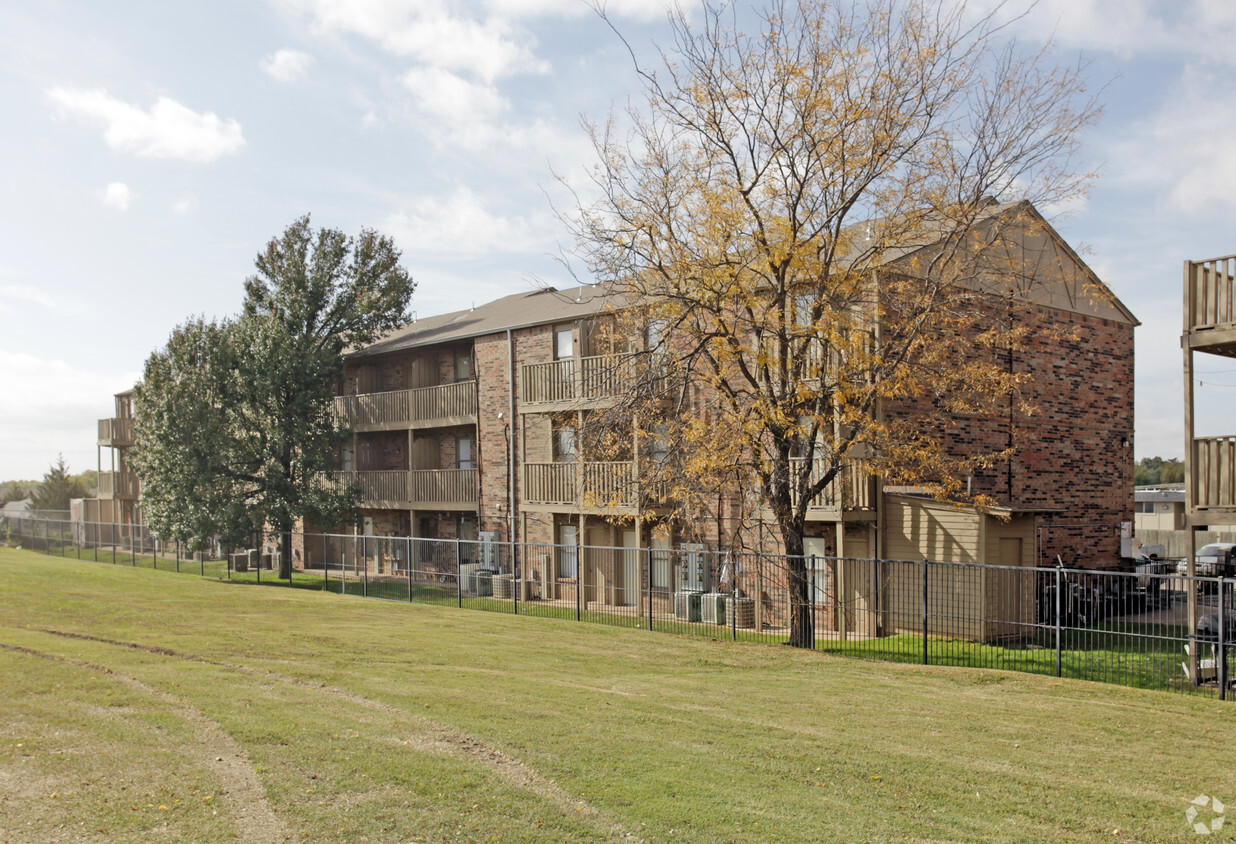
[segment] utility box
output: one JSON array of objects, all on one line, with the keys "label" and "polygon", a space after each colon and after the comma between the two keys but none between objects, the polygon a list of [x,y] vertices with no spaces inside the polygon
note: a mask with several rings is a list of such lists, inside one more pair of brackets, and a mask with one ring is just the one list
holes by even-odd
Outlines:
[{"label": "utility box", "polygon": [[725,621],[726,625],[736,628],[753,628],[755,624],[755,599],[750,597],[744,598],[738,598],[730,597],[726,604],[726,616]]},{"label": "utility box", "polygon": [[726,620],[726,612],[727,596],[720,593],[711,592],[700,595],[701,605],[700,620],[705,623],[724,624]]},{"label": "utility box", "polygon": [[693,591],[682,591],[674,593],[674,619],[691,622],[697,622],[701,620],[701,593]]}]

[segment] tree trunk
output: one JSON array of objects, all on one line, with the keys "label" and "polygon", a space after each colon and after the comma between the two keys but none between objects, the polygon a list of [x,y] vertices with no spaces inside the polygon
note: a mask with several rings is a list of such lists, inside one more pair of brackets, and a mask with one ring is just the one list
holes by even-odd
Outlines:
[{"label": "tree trunk", "polygon": [[815,643],[814,630],[814,615],[811,603],[809,579],[803,549],[803,521],[790,515],[779,524],[782,535],[786,566],[790,624],[790,636],[787,644],[794,647],[813,648]]},{"label": "tree trunk", "polygon": [[290,530],[280,530],[280,564],[278,577],[281,579],[286,579],[290,581],[292,576],[292,534]]}]

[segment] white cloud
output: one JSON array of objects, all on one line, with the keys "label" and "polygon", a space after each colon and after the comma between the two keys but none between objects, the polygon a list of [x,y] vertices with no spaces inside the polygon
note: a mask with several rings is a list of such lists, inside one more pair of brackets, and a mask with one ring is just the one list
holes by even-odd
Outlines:
[{"label": "white cloud", "polygon": [[91,90],[56,88],[49,92],[49,97],[65,111],[105,123],[104,139],[110,148],[142,157],[178,159],[205,163],[238,152],[245,143],[239,123],[235,119],[222,120],[212,112],[198,113],[167,97],[159,97],[149,111],[112,97],[101,89]]},{"label": "white cloud", "polygon": [[282,49],[260,61],[260,68],[274,79],[283,82],[293,82],[305,77],[313,61],[313,57],[303,52],[291,49]]},{"label": "white cloud", "polygon": [[412,69],[405,73],[401,80],[406,89],[411,93],[417,109],[435,121],[450,127],[467,131],[489,122],[500,113],[509,109],[510,104],[492,84],[470,82],[451,72],[440,68],[426,67]]},{"label": "white cloud", "polygon": [[44,291],[29,285],[23,285],[5,284],[0,286],[0,310],[8,310],[11,306],[9,302],[36,304],[53,310],[57,305],[56,301]]},{"label": "white cloud", "polygon": [[553,246],[555,230],[550,219],[521,216],[502,216],[489,211],[483,199],[465,187],[459,187],[447,197],[424,196],[414,199],[406,206],[389,215],[378,228],[394,237],[400,248],[407,252],[428,255],[483,255],[489,253],[512,253],[550,250]]},{"label": "white cloud", "polygon": [[397,0],[283,0],[283,5],[308,16],[318,31],[358,35],[372,40],[391,53],[412,57],[424,64],[473,74],[486,81],[517,73],[545,73],[549,65],[534,55],[535,38],[516,23],[501,16],[483,16],[460,11],[457,4],[436,0],[408,3]]},{"label": "white cloud", "polygon": [[192,194],[183,194],[175,200],[172,206],[172,211],[177,214],[182,215],[190,213],[198,208],[198,201],[196,196]]},{"label": "white cloud", "polygon": [[126,211],[131,205],[134,195],[130,188],[123,182],[112,182],[107,185],[101,196],[104,204],[119,211]]},{"label": "white cloud", "polygon": [[74,473],[97,466],[94,446],[73,446],[95,441],[97,419],[110,415],[114,393],[135,383],[139,376],[137,372],[101,373],[81,370],[61,361],[41,359],[28,354],[0,350],[0,394],[20,397],[20,401],[8,402],[5,409],[4,437],[0,439],[0,463],[11,476],[39,478],[58,452],[64,452]]}]

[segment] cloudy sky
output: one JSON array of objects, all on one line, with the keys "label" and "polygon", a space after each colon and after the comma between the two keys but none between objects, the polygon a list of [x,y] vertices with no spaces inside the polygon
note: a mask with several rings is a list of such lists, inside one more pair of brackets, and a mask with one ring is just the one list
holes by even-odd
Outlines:
[{"label": "cloudy sky", "polygon": [[[193,4],[124,0],[106,4],[43,0],[0,4],[0,448],[0,479],[40,477],[59,451],[76,471],[96,466],[96,419],[111,415],[111,394],[133,385],[145,357],[188,315],[223,316],[237,312],[256,251],[297,216],[312,211],[315,223],[353,231],[369,225],[394,236],[418,285],[412,307],[422,315],[445,311],[527,289],[538,280],[570,284],[552,257],[568,241],[550,206],[555,174],[576,175],[591,159],[579,115],[601,118],[639,91],[629,54],[609,29],[579,0],[225,0]],[[1085,165],[1100,174],[1087,201],[1055,223],[1142,322],[1137,341],[1137,455],[1182,456],[1181,261],[1236,253],[1236,96],[1235,5],[1226,0],[1042,0],[1014,30],[1026,44],[1039,45],[1054,34],[1058,61],[1088,61],[1088,78],[1105,91],[1106,117],[1086,138]],[[1203,360],[1201,434],[1236,434],[1236,363]],[[663,0],[609,0],[611,17],[639,53],[667,40]]]}]

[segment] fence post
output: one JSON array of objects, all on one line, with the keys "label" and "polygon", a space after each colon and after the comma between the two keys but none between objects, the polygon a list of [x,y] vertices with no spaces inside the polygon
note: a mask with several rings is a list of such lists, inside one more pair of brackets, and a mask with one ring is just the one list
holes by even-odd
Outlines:
[{"label": "fence post", "polygon": [[1058,566],[1055,570],[1055,587],[1054,615],[1056,662],[1056,677],[1062,677],[1062,577],[1063,571]]},{"label": "fence post", "polygon": [[653,549],[641,549],[644,561],[643,568],[643,575],[647,584],[646,593],[648,608],[648,615],[647,619],[649,632],[653,630],[653,591],[652,574],[651,570],[652,562],[651,556]]},{"label": "fence post", "polygon": [[368,574],[368,557],[367,536],[363,536],[361,542],[361,562],[363,563],[362,578],[362,596],[367,598]]},{"label": "fence post", "polygon": [[407,580],[407,589],[408,601],[410,604],[413,600],[412,554],[412,539],[406,536],[405,541],[406,546],[405,551],[405,561]]},{"label": "fence post", "polygon": [[929,604],[928,576],[929,570],[929,564],[925,558],[922,563],[922,664],[929,665],[928,642]]},{"label": "fence post", "polygon": [[455,538],[455,545],[456,579],[457,581],[457,606],[462,609],[462,593],[461,556],[459,539]]},{"label": "fence post", "polygon": [[204,550],[199,550],[198,554],[199,556],[199,560],[200,576],[204,578],[204,566],[205,558],[206,554]]},{"label": "fence post", "polygon": [[738,611],[738,599],[739,595],[738,576],[738,571],[739,565],[738,560],[731,555],[730,565],[731,563],[730,575],[731,591],[729,601],[727,605],[730,613],[732,641],[737,641],[737,628],[736,623]]},{"label": "fence post", "polygon": [[513,595],[513,610],[515,615],[519,615],[519,605],[520,577],[521,571],[519,566],[517,553],[518,549],[513,540],[508,539],[508,555],[511,563],[512,571]]},{"label": "fence post", "polygon": [[1217,650],[1216,656],[1217,662],[1217,674],[1219,686],[1219,700],[1226,700],[1227,672],[1227,658],[1225,632],[1225,585],[1223,577],[1218,577],[1218,584],[1219,599],[1218,604],[1218,617]]},{"label": "fence post", "polygon": [[816,644],[815,627],[815,586],[816,556],[813,554],[804,560],[805,563],[809,561],[810,565],[807,570],[808,580],[808,600],[807,605],[809,624],[808,624],[811,634],[811,648],[814,649]]}]

